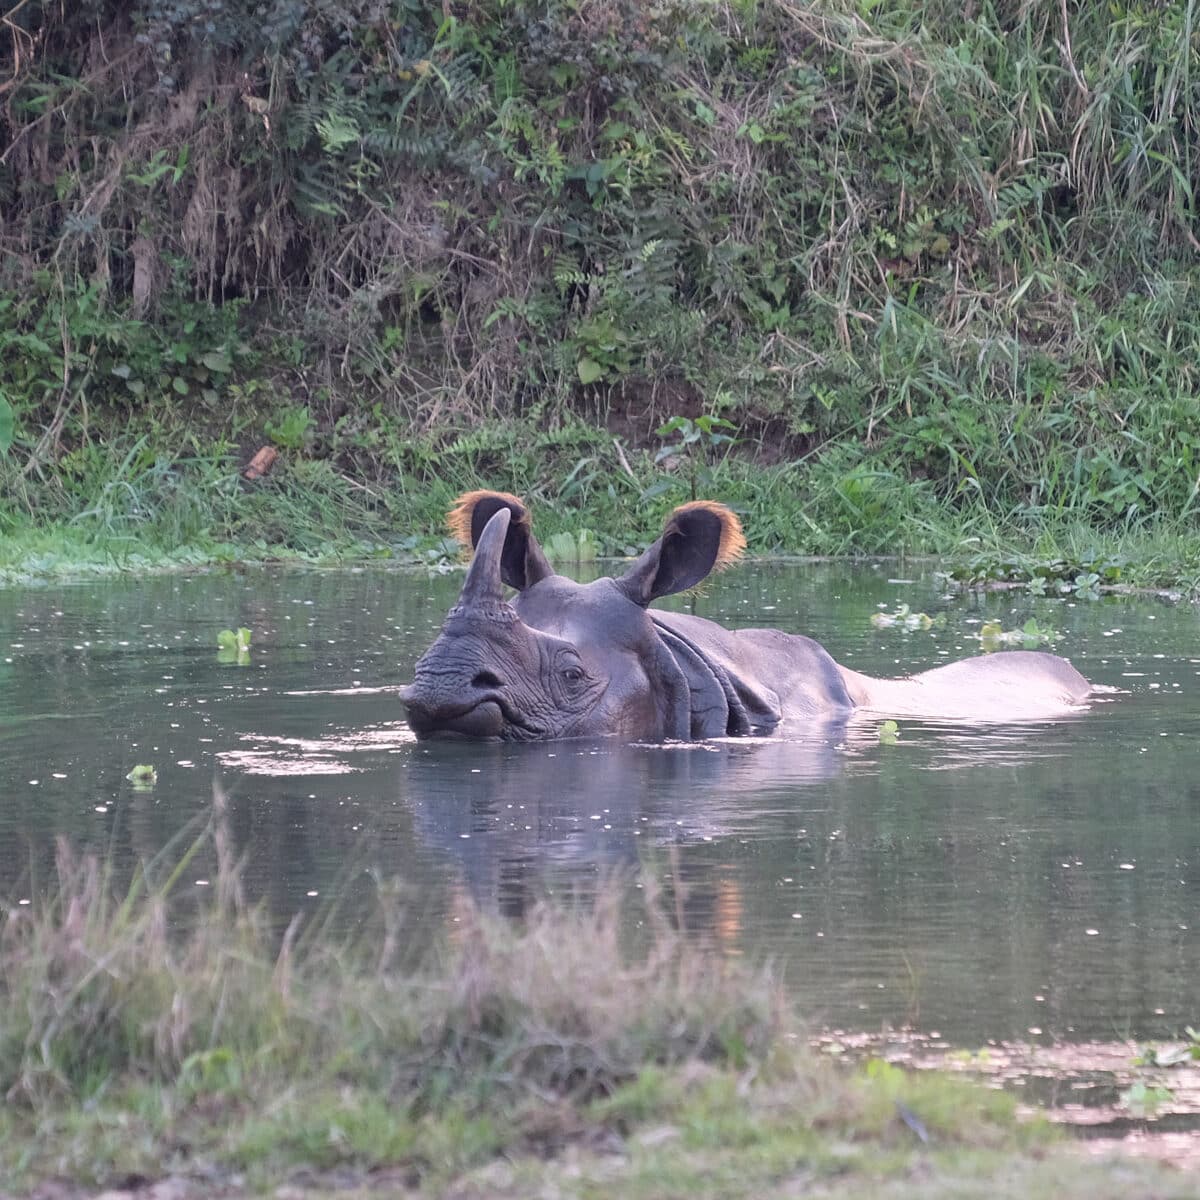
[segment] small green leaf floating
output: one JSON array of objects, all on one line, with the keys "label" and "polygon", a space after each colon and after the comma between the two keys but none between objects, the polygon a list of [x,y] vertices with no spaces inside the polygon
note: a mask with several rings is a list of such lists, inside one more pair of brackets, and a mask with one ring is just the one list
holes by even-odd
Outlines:
[{"label": "small green leaf floating", "polygon": [[934,618],[923,612],[912,612],[908,604],[901,604],[893,613],[877,612],[871,615],[870,622],[873,627],[879,629],[898,627],[906,631],[927,630],[943,622],[944,618],[940,615]]},{"label": "small green leaf floating", "polygon": [[898,742],[900,734],[899,725],[893,720],[887,720],[880,727],[878,733],[878,739],[881,745],[893,745]]},{"label": "small green leaf floating", "polygon": [[1005,646],[1017,645],[1030,648],[1053,641],[1058,635],[1057,631],[1039,626],[1036,620],[1031,618],[1021,629],[1005,631],[999,622],[989,621],[981,626],[979,636],[984,650],[992,650]]},{"label": "small green leaf floating", "polygon": [[1177,1046],[1159,1047],[1149,1046],[1142,1049],[1134,1062],[1136,1066],[1154,1066],[1162,1068],[1172,1067],[1185,1063],[1200,1061],[1200,1031],[1190,1026],[1185,1026],[1186,1042]]},{"label": "small green leaf floating", "polygon": [[218,654],[218,662],[225,664],[235,663],[239,665],[247,665],[250,660],[249,651],[252,634],[250,628],[240,627],[235,631],[227,629],[219,632],[217,640],[219,649]]},{"label": "small green leaf floating", "polygon": [[157,781],[157,773],[154,765],[138,764],[127,774],[126,778],[132,785],[134,791],[148,791],[154,788]]},{"label": "small green leaf floating", "polygon": [[1133,1115],[1140,1118],[1154,1118],[1162,1107],[1171,1104],[1175,1097],[1171,1089],[1141,1081],[1137,1081],[1119,1094],[1119,1103]]}]

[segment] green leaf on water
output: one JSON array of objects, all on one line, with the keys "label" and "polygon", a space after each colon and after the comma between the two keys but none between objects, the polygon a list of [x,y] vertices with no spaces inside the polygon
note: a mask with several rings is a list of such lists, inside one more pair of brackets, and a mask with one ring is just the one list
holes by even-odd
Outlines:
[{"label": "green leaf on water", "polygon": [[901,604],[893,613],[879,612],[872,613],[870,623],[874,628],[881,629],[897,627],[907,631],[926,630],[943,621],[944,617],[933,618],[923,612],[912,612],[909,605]]},{"label": "green leaf on water", "polygon": [[223,630],[218,633],[218,648],[225,650],[249,651],[252,634],[251,630],[245,627],[240,627],[235,631],[228,629]]},{"label": "green leaf on water", "polygon": [[1154,1118],[1157,1114],[1160,1108],[1171,1103],[1174,1099],[1174,1094],[1170,1089],[1141,1081],[1137,1081],[1119,1094],[1119,1103],[1136,1117]]},{"label": "green leaf on water", "polygon": [[988,622],[981,626],[979,636],[984,650],[992,650],[1005,646],[1018,646],[1031,647],[1052,641],[1058,636],[1056,631],[1039,625],[1036,619],[1031,618],[1019,629],[1005,631],[999,622]]},{"label": "green leaf on water", "polygon": [[127,774],[126,778],[133,786],[134,790],[141,791],[149,790],[154,787],[157,781],[157,773],[154,765],[144,764],[137,764]]},{"label": "green leaf on water", "polygon": [[899,725],[893,720],[887,720],[880,727],[878,733],[878,739],[881,745],[892,745],[898,742],[900,734]]},{"label": "green leaf on water", "polygon": [[236,631],[228,629],[218,632],[218,662],[224,664],[236,663],[243,666],[248,665],[250,660],[249,651],[252,634],[250,629],[240,626]]}]

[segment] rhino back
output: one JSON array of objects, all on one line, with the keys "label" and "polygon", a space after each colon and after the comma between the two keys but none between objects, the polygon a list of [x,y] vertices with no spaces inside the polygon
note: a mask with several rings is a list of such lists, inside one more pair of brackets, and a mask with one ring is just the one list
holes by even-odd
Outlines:
[{"label": "rhino back", "polygon": [[855,706],[839,667],[825,649],[812,638],[761,628],[728,630],[711,621],[687,614],[654,610],[651,614],[656,624],[683,638],[727,674],[750,711],[760,714],[758,731],[764,732],[776,724],[800,718],[846,714]]},{"label": "rhino back", "polygon": [[839,667],[851,695],[860,709],[882,716],[992,722],[1048,719],[1079,711],[1093,691],[1091,684],[1066,659],[1046,652],[1013,650],[980,655],[900,679],[878,679]]}]

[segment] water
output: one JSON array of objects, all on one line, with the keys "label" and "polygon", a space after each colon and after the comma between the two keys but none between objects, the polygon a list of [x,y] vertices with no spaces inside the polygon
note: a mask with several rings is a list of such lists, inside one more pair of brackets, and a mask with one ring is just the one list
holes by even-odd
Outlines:
[{"label": "water", "polygon": [[[904,722],[898,745],[880,745],[872,730],[798,743],[763,741],[686,748],[632,747],[585,741],[534,746],[416,744],[391,688],[407,679],[454,597],[459,579],[374,571],[209,574],[0,590],[0,898],[35,902],[52,869],[55,836],[107,853],[122,872],[155,855],[187,822],[208,812],[215,778],[229,791],[232,827],[251,895],[263,897],[280,920],[339,896],[347,923],[369,902],[369,869],[412,886],[414,937],[431,936],[453,919],[464,894],[491,910],[517,915],[542,894],[585,893],[612,869],[651,862],[687,928],[730,954],[773,959],[814,1027],[869,1034],[901,1026],[953,1047],[1001,1041],[1048,1043],[1167,1037],[1200,1020],[1193,989],[1200,964],[1200,709],[1196,611],[1145,600],[1067,601],[1020,596],[950,597],[930,570],[895,579],[896,566],[786,565],[743,567],[711,583],[694,610],[730,624],[768,624],[818,637],[840,661],[869,673],[901,673],[979,651],[972,634],[989,618],[1012,628],[1030,617],[1061,632],[1057,645],[1091,680],[1126,690],[1083,716],[1054,724],[993,729]],[[903,603],[947,619],[928,633],[871,629],[871,613]],[[254,632],[249,665],[218,663],[217,631],[244,625]],[[157,787],[136,792],[125,776],[139,762],[157,767]],[[198,860],[186,885],[202,888],[210,865]]]}]

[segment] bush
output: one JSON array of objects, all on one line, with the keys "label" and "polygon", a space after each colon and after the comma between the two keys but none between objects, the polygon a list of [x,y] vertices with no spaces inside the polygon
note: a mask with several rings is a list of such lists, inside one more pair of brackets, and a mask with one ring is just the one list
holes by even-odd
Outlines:
[{"label": "bush", "polygon": [[1041,6],[1007,1],[863,6],[840,0],[483,3],[442,7],[395,0],[91,1],[73,8],[35,3],[18,10],[16,80],[1,118],[0,208],[8,287],[21,297],[0,314],[0,340],[29,354],[0,384],[16,444],[8,459],[47,462],[102,430],[106,410],[173,410],[217,428],[240,357],[237,324],[316,430],[295,448],[322,455],[339,429],[392,421],[445,442],[486,420],[548,431],[581,420],[645,444],[667,416],[721,415],[743,430],[740,453],[795,457],[840,446],[840,493],[886,475],[954,510],[978,504],[1032,524],[1065,510],[1107,529],[1190,511],[1197,444],[1193,149],[1200,99],[1191,5]]}]

